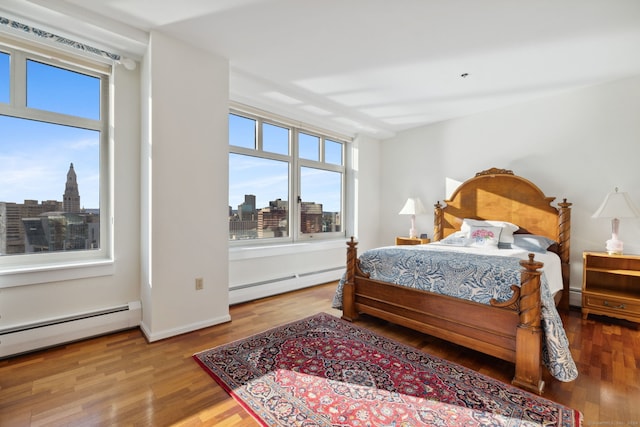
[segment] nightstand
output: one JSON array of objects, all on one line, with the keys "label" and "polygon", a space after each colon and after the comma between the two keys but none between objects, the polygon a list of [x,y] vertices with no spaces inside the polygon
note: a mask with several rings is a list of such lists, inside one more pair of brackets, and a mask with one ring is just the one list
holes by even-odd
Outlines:
[{"label": "nightstand", "polygon": [[582,312],[584,320],[591,313],[624,319],[640,323],[640,255],[616,255],[599,252],[583,252]]},{"label": "nightstand", "polygon": [[425,244],[430,243],[430,239],[428,238],[421,238],[415,237],[417,238],[403,237],[396,237],[396,245],[412,245]]}]

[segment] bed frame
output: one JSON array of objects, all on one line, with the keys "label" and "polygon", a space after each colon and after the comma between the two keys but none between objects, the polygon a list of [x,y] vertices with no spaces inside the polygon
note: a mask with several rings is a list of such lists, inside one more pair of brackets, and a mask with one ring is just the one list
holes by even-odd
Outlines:
[{"label": "bed frame", "polygon": [[[511,384],[542,395],[544,384],[541,365],[542,347],[540,279],[542,263],[536,261],[531,253],[528,260],[522,260],[521,286],[512,285],[513,297],[508,301],[501,303],[493,301],[488,305],[373,280],[360,270],[355,240],[347,241],[347,266],[343,294],[343,319],[354,322],[361,312],[435,336],[460,345],[515,363],[515,375]],[[565,199],[557,207],[550,206],[554,198],[545,196],[536,185],[508,170],[494,168],[479,173],[459,186],[445,206],[437,202],[434,213],[434,242],[441,239],[460,229],[464,218],[508,221],[520,226],[519,232],[546,236],[559,243],[556,247],[549,249],[558,253],[562,264],[563,290],[560,294],[558,307],[568,309],[569,291],[570,205]]]}]

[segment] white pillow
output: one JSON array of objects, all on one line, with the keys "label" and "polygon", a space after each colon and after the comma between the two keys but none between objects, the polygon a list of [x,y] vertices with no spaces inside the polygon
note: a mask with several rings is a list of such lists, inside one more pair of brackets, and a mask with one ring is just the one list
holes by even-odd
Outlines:
[{"label": "white pillow", "polygon": [[491,220],[480,220],[464,218],[462,223],[461,230],[468,233],[472,226],[485,226],[500,227],[503,229],[500,235],[500,243],[514,243],[513,233],[519,229],[519,226],[508,222],[503,221]]},{"label": "white pillow", "polygon": [[542,253],[546,253],[549,247],[558,243],[553,240],[543,236],[534,235],[530,234],[519,234],[513,237],[515,240],[512,246],[514,248],[524,249],[524,250]]},{"label": "white pillow", "polygon": [[471,226],[469,233],[470,246],[477,247],[484,247],[488,248],[490,247],[497,248],[501,233],[504,229],[503,227],[491,226]]},{"label": "white pillow", "polygon": [[453,233],[448,236],[440,241],[441,244],[453,246],[468,246],[471,242],[468,236],[467,232],[458,231],[458,232]]}]

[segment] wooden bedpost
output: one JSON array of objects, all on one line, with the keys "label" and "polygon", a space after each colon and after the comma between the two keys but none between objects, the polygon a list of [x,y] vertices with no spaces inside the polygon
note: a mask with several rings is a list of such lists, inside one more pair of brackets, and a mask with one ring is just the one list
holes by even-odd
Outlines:
[{"label": "wooden bedpost", "polygon": [[567,202],[566,197],[562,202],[558,204],[560,208],[559,217],[558,239],[559,241],[559,255],[561,262],[561,269],[563,284],[562,298],[558,304],[558,308],[568,311],[569,309],[570,287],[570,249],[571,215],[571,208],[572,203]]},{"label": "wooden bedpost", "polygon": [[439,201],[434,205],[434,226],[433,241],[440,241],[443,237],[443,227],[442,229],[443,213],[442,206]]},{"label": "wooden bedpost", "polygon": [[347,252],[346,275],[343,290],[343,312],[342,319],[350,321],[357,320],[358,314],[355,309],[355,281],[357,258],[357,243],[352,235],[350,241],[347,241]]},{"label": "wooden bedpost", "polygon": [[520,261],[520,265],[523,267],[520,300],[520,322],[516,331],[516,348],[515,375],[511,384],[542,395],[544,384],[542,378],[542,362],[541,358],[542,350],[541,307],[540,282],[541,273],[539,269],[544,265],[540,262],[534,261],[534,254],[529,254],[529,259]]}]

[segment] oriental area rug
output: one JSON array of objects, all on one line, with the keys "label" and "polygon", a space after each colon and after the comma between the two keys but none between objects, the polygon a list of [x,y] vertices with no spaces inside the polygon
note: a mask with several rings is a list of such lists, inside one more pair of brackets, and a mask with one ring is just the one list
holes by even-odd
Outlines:
[{"label": "oriental area rug", "polygon": [[238,402],[263,426],[393,426],[398,427],[421,426],[581,426],[582,413],[397,342],[328,314],[321,313],[316,315],[269,330],[250,337],[195,354],[194,359]]}]

